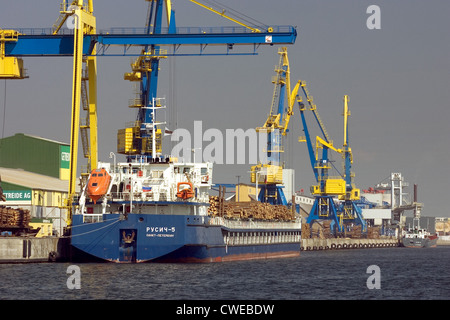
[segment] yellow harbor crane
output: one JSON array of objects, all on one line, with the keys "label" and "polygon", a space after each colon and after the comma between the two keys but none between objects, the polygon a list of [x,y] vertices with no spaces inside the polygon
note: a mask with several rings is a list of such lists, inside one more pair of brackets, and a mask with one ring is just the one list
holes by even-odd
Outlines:
[{"label": "yellow harbor crane", "polygon": [[[364,234],[367,230],[367,225],[362,216],[362,210],[356,205],[356,201],[360,200],[360,189],[356,188],[353,180],[354,174],[351,170],[353,159],[352,151],[349,145],[348,136],[348,119],[350,115],[350,111],[348,105],[349,97],[345,94],[343,113],[344,121],[343,148],[336,148],[330,140],[322,122],[316,113],[317,109],[313,103],[305,84],[302,87],[312,110],[316,116],[316,120],[321,128],[324,138],[317,136],[316,141],[315,152],[314,150],[306,122],[304,111],[306,110],[305,106],[300,105],[300,110],[305,136],[305,140],[307,143],[310,160],[316,180],[318,184],[311,187],[311,192],[315,197],[315,201],[308,217],[307,223],[311,224],[318,220],[332,220],[332,229],[335,234],[344,233],[345,223],[351,223],[362,226],[361,230]],[[336,177],[329,176],[329,170],[333,167],[329,157],[329,149],[341,155],[343,159],[343,167],[344,171],[343,175]],[[338,205],[335,200],[341,201]],[[322,151],[319,157],[320,150]]]},{"label": "yellow harbor crane", "polygon": [[290,69],[288,55],[286,47],[281,47],[278,52],[280,56],[279,63],[275,70],[276,76],[273,78],[274,88],[270,110],[267,119],[262,127],[257,127],[255,131],[267,134],[267,146],[265,152],[266,158],[263,162],[251,167],[251,182],[256,183],[261,186],[261,190],[258,196],[259,201],[286,205],[288,202],[285,197],[282,189],[283,179],[283,165],[281,162],[281,155],[284,151],[282,139],[289,132],[288,128],[291,116],[293,115],[293,108],[300,85],[300,80],[291,92],[290,75]]}]

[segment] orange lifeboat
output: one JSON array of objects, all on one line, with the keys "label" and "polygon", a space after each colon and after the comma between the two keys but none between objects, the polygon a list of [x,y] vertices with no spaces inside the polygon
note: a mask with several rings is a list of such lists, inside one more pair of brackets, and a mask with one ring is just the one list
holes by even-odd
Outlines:
[{"label": "orange lifeboat", "polygon": [[191,182],[179,182],[177,185],[177,197],[182,199],[185,200],[194,197],[194,195],[193,186]]},{"label": "orange lifeboat", "polygon": [[103,169],[96,169],[92,171],[88,182],[87,189],[87,193],[90,198],[95,204],[101,197],[107,193],[108,189],[111,179],[111,177],[106,170],[102,168]]}]

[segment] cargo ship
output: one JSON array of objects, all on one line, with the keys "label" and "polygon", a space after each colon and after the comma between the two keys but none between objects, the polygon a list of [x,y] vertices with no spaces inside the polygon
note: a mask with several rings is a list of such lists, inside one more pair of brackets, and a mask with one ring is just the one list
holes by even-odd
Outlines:
[{"label": "cargo ship", "polygon": [[[166,133],[165,122],[157,118],[157,111],[165,108],[162,98],[148,99],[149,92],[140,95],[138,103],[138,119],[132,127],[118,130],[118,153],[126,155],[126,161],[115,163],[99,162],[96,169],[92,170],[85,181],[80,193],[74,200],[72,212],[71,239],[74,259],[98,259],[115,262],[210,262],[299,256],[301,247],[301,217],[293,210],[294,206],[272,204],[255,201],[258,205],[243,204],[242,208],[226,210],[222,193],[219,208],[214,205],[216,198],[210,194],[212,188],[213,164],[209,162],[194,163],[171,156],[162,156],[162,138]],[[147,66],[151,57],[144,57],[136,64]]]},{"label": "cargo ship", "polygon": [[[254,201],[259,207],[245,205],[237,210],[225,210],[222,193],[219,207],[212,205],[215,196],[211,196],[213,169],[213,164],[209,162],[195,163],[169,155],[162,155],[162,141],[164,136],[172,133],[165,126],[166,122],[160,119],[158,112],[166,108],[164,98],[154,98],[148,86],[141,85],[141,91],[136,99],[131,99],[132,107],[138,109],[137,119],[130,127],[117,131],[117,152],[126,156],[126,161],[115,163],[100,162],[83,183],[80,194],[73,200],[71,232],[71,242],[75,259],[81,256],[115,262],[214,262],[235,260],[299,256],[301,247],[301,217],[292,209],[288,209],[288,205],[271,204]],[[132,65],[134,75],[126,74],[126,78],[147,84],[146,79],[156,67],[149,67],[158,58],[145,54]]]},{"label": "cargo ship", "polygon": [[436,247],[437,245],[438,236],[432,234],[425,229],[422,229],[418,227],[409,228],[403,232],[402,236],[401,243],[403,247],[414,248],[427,248]]},{"label": "cargo ship", "polygon": [[[293,211],[291,216],[288,209],[261,203],[273,214],[270,218],[264,217],[263,209],[257,211],[261,216],[238,216],[211,209],[211,197],[209,193],[212,185],[213,163],[192,163],[178,162],[171,158],[154,158],[138,157],[138,161],[113,164],[100,162],[97,170],[92,171],[79,197],[73,217],[71,244],[75,250],[75,258],[99,259],[106,261],[122,263],[159,262],[214,262],[300,256],[301,221]],[[284,216],[273,215],[278,211],[284,212]]]},{"label": "cargo ship", "polygon": [[413,204],[414,206],[414,210],[412,222],[412,227],[410,226],[402,231],[401,246],[411,248],[425,248],[436,247],[438,238],[437,234],[432,234],[428,229],[421,228],[420,225],[421,210],[423,205],[417,202],[417,185],[414,185],[414,200]]},{"label": "cargo ship", "polygon": [[[192,163],[184,153],[184,159],[163,153],[162,146],[163,137],[171,133],[158,112],[165,109],[165,99],[159,97],[157,88],[161,60],[168,57],[166,49],[154,44],[143,44],[140,55],[131,65],[131,72],[125,73],[124,79],[136,84],[136,97],[129,100],[128,107],[137,111],[136,120],[123,129],[119,129],[117,137],[117,152],[127,159],[113,163],[99,162],[82,182],[80,194],[72,200],[70,236],[75,259],[80,256],[114,262],[211,262],[250,259],[299,256],[301,247],[301,221],[299,215],[285,206],[271,205],[247,209],[225,210],[222,196],[220,208],[213,208],[210,193],[212,188],[213,164],[208,162]],[[163,34],[162,22],[164,1],[152,1],[149,5],[145,34]],[[169,13],[168,30],[175,35],[175,24]],[[263,41],[272,43],[272,27],[271,35]],[[89,101],[88,96],[82,96],[81,102]],[[228,49],[234,46],[224,42]],[[202,32],[200,36],[212,36]],[[86,95],[86,90],[81,90],[82,95]],[[165,11],[171,12],[170,5]],[[88,69],[82,74],[90,74]]]}]

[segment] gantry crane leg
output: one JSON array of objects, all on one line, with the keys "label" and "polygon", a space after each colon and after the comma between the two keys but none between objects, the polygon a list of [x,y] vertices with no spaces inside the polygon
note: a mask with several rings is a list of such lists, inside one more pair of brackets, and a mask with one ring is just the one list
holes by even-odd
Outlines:
[{"label": "gantry crane leg", "polygon": [[[83,62],[83,45],[84,33],[95,33],[96,26],[96,22],[95,18],[92,14],[93,10],[92,1],[89,1],[88,11],[83,10],[83,0],[78,0],[73,2],[68,12],[74,19],[74,41],[73,64],[73,78],[71,112],[70,162],[69,189],[67,203],[68,212],[67,219],[67,225],[71,227],[73,210],[72,205],[74,196],[76,192],[77,172],[77,162],[80,126],[80,115]],[[89,78],[89,110],[90,132],[90,164],[91,168],[97,167],[97,118],[96,67],[96,57],[88,57],[87,59]]]},{"label": "gantry crane leg", "polygon": [[72,203],[76,190],[77,168],[77,159],[79,135],[80,116],[81,94],[81,90],[83,62],[83,28],[81,11],[81,6],[75,10],[74,44],[73,65],[73,81],[72,92],[71,115],[70,162],[70,168],[68,202],[68,210],[67,225],[70,226],[72,221]]},{"label": "gantry crane leg", "polygon": [[90,128],[89,131],[90,141],[89,139],[90,147],[89,159],[90,171],[91,171],[97,168],[98,158],[98,144],[97,113],[97,59],[94,55],[94,57],[88,57],[87,60],[88,71],[89,89],[89,124]]}]

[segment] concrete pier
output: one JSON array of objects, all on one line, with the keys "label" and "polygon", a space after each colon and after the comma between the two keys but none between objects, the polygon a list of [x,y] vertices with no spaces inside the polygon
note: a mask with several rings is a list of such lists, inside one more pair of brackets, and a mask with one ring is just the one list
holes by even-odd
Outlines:
[{"label": "concrete pier", "polygon": [[339,238],[323,239],[314,238],[310,239],[301,239],[301,250],[304,251],[320,250],[343,249],[369,248],[386,247],[396,247],[400,244],[397,239],[355,239]]},{"label": "concrete pier", "polygon": [[437,241],[437,245],[440,246],[450,246],[450,239],[443,239],[439,238]]},{"label": "concrete pier", "polygon": [[69,238],[49,237],[42,238],[28,237],[0,237],[0,263],[21,263],[36,262],[59,261],[69,258]]},{"label": "concrete pier", "polygon": [[[25,263],[36,262],[59,261],[67,260],[70,256],[70,243],[68,238],[50,237],[43,238],[25,237],[0,237],[0,263]],[[301,239],[301,251],[349,249],[366,248],[397,247],[399,243],[397,239],[350,239],[342,238],[322,239],[315,238],[311,239]]]}]

